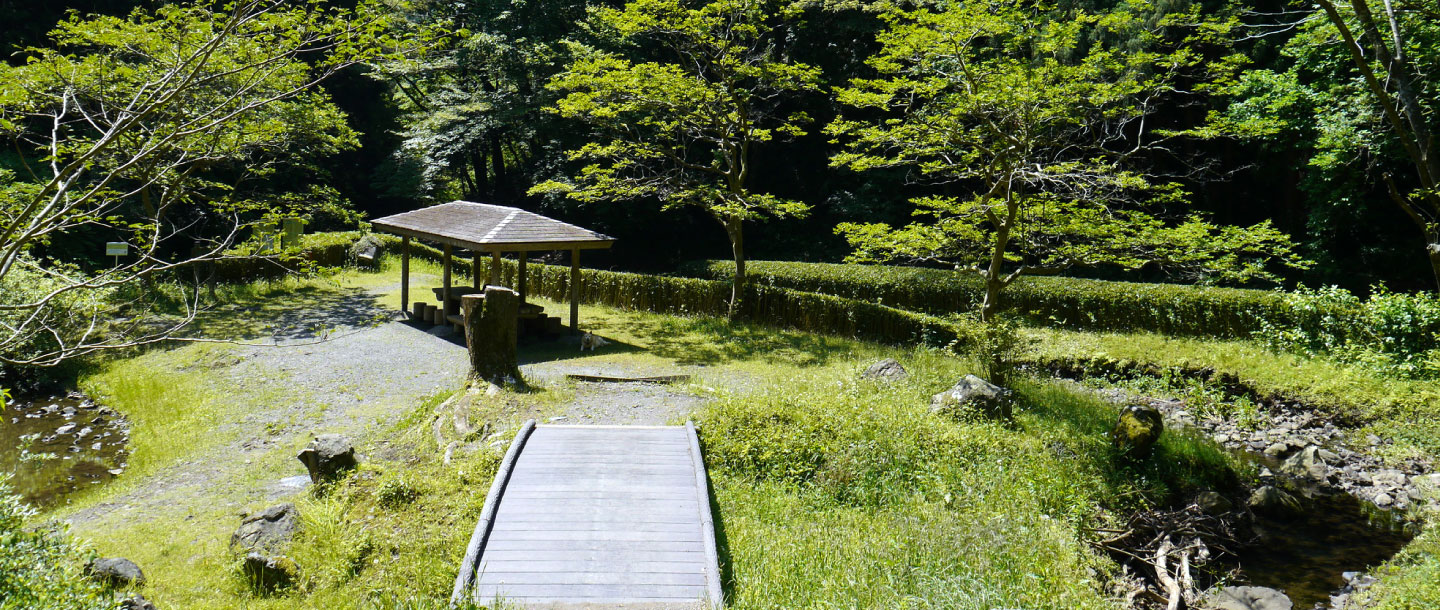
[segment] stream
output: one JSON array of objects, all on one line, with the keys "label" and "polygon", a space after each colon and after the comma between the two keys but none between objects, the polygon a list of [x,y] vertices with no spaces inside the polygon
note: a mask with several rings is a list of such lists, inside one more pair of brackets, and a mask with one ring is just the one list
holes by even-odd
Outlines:
[{"label": "stream", "polygon": [[62,504],[70,494],[109,481],[123,472],[127,462],[128,425],[119,415],[79,394],[21,396],[11,401],[0,416],[0,476],[10,475],[9,486],[29,504],[41,508]]},{"label": "stream", "polygon": [[1300,498],[1301,510],[1293,515],[1277,516],[1258,514],[1254,526],[1260,540],[1244,551],[1238,562],[1246,579],[1252,584],[1284,591],[1293,600],[1295,610],[1308,610],[1318,605],[1328,609],[1332,595],[1346,586],[1349,580],[1345,573],[1366,571],[1386,561],[1410,541],[1414,533],[1411,526],[1397,513],[1378,509],[1346,493],[1332,493],[1309,498]]}]

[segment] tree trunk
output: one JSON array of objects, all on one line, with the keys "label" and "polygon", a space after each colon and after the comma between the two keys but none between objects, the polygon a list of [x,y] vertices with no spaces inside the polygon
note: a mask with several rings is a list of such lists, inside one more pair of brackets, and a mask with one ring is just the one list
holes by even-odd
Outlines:
[{"label": "tree trunk", "polygon": [[515,291],[503,287],[487,286],[483,295],[466,295],[461,299],[466,318],[466,338],[473,373],[479,378],[498,385],[525,385],[518,366],[517,343],[519,298]]},{"label": "tree trunk", "polygon": [[1440,290],[1440,226],[1427,231],[1427,251],[1429,259],[1436,282],[1437,290]]},{"label": "tree trunk", "polygon": [[981,310],[981,320],[986,323],[992,322],[999,309],[1001,290],[1005,287],[1004,276],[1004,267],[1005,253],[1008,246],[1010,223],[1004,222],[996,226],[996,239],[988,267],[984,275],[985,279],[985,294]]},{"label": "tree trunk", "polygon": [[722,221],[731,242],[735,266],[735,273],[732,286],[732,296],[729,306],[729,315],[733,320],[743,316],[743,302],[747,279],[742,220],[732,217]]}]

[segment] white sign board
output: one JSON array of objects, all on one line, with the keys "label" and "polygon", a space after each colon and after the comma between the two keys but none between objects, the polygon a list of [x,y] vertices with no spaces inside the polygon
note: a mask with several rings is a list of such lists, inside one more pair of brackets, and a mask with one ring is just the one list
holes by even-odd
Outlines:
[{"label": "white sign board", "polygon": [[106,256],[123,256],[127,254],[128,250],[128,244],[124,242],[106,242]]}]

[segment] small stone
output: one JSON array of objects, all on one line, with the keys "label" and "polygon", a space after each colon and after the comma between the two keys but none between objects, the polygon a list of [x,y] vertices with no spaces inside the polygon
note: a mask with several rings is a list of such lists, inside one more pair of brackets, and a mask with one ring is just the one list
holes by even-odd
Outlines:
[{"label": "small stone", "polygon": [[901,380],[908,377],[908,372],[899,362],[892,358],[887,358],[871,365],[861,374],[861,378],[873,380],[891,382]]},{"label": "small stone", "polygon": [[1213,610],[1292,610],[1293,602],[1284,594],[1277,590],[1263,587],[1243,586],[1231,586],[1209,593],[1201,606]]},{"label": "small stone", "polygon": [[270,507],[258,514],[244,519],[232,536],[230,544],[231,549],[239,548],[246,551],[256,551],[279,552],[290,542],[299,526],[299,514],[294,504],[284,503]]},{"label": "small stone", "polygon": [[119,606],[119,610],[157,610],[155,605],[141,595],[137,594],[122,601]]},{"label": "small stone", "polygon": [[313,482],[318,483],[336,478],[342,473],[357,466],[354,448],[349,439],[337,434],[323,434],[317,436],[297,457],[307,468]]},{"label": "small stone", "polygon": [[1319,456],[1328,463],[1338,461],[1340,457],[1339,455],[1331,451],[1322,448],[1318,452]]},{"label": "small stone", "polygon": [[1264,451],[1265,455],[1273,457],[1278,457],[1288,450],[1288,444],[1278,442],[1268,446]]},{"label": "small stone", "polygon": [[1301,509],[1298,500],[1286,492],[1272,485],[1265,485],[1256,489],[1247,501],[1247,505],[1254,511],[1277,515],[1297,512]]},{"label": "small stone", "polygon": [[101,582],[105,582],[117,587],[142,586],[146,579],[141,569],[133,562],[124,558],[97,558],[88,565],[88,571],[92,577]]},{"label": "small stone", "polygon": [[1378,507],[1383,508],[1387,508],[1391,506],[1395,503],[1395,499],[1388,494],[1383,492],[1375,496],[1372,501]]},{"label": "small stone", "polygon": [[1218,444],[1225,444],[1231,441],[1231,437],[1227,434],[1218,434],[1213,437],[1213,440]]},{"label": "small stone", "polygon": [[55,430],[55,434],[60,435],[69,434],[74,431],[77,427],[77,425],[73,423],[68,423],[61,426]]},{"label": "small stone", "polygon": [[1318,448],[1312,445],[1307,447],[1284,461],[1280,468],[1282,473],[1301,478],[1309,478],[1316,481],[1325,481],[1329,474],[1329,467],[1320,456]]},{"label": "small stone", "polygon": [[1196,495],[1194,502],[1203,512],[1212,515],[1217,515],[1226,513],[1233,509],[1233,503],[1223,495],[1217,492],[1208,490],[1203,491]]},{"label": "small stone", "polygon": [[254,589],[263,592],[269,592],[285,588],[291,585],[299,575],[299,569],[297,564],[289,558],[284,556],[268,556],[255,552],[251,552],[246,555],[242,565],[242,570]]},{"label": "small stone", "polygon": [[987,416],[1009,419],[1011,415],[1011,404],[1009,391],[973,375],[967,375],[948,390],[932,396],[930,411],[936,414],[956,415],[972,407]]}]

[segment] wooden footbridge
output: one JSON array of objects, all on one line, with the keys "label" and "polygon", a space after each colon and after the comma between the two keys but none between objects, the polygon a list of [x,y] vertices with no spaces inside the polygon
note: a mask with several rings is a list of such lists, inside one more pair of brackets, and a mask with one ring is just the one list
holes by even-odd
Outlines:
[{"label": "wooden footbridge", "polygon": [[525,424],[512,443],[493,482],[458,575],[452,600],[491,605],[501,601],[522,606],[575,607],[719,608],[722,600],[714,531],[704,465],[694,427],[535,425],[533,420]]}]

